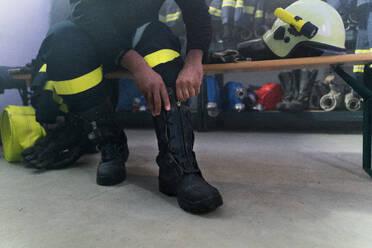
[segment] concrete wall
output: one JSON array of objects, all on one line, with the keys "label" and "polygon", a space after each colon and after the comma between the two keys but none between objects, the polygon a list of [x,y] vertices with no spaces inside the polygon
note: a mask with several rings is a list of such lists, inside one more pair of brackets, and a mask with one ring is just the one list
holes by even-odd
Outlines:
[{"label": "concrete wall", "polygon": [[[1,0],[0,17],[0,65],[5,66],[16,66],[23,65],[27,63],[36,56],[40,45],[49,27],[49,18],[50,0]],[[4,95],[0,95],[0,110],[4,108],[4,106],[11,104],[21,104],[21,102],[17,90],[7,90]]]}]

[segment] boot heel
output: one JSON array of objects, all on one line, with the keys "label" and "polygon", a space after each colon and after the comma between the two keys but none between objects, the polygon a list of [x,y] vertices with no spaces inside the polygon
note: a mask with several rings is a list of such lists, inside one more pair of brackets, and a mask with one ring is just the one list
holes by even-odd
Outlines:
[{"label": "boot heel", "polygon": [[176,185],[175,183],[171,183],[160,180],[159,181],[159,191],[162,193],[171,197],[173,197],[177,196],[177,192]]}]

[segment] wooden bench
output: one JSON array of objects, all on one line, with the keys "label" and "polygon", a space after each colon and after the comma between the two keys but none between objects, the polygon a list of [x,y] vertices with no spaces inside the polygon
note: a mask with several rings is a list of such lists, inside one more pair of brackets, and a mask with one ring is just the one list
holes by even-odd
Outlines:
[{"label": "wooden bench", "polygon": [[[372,115],[372,78],[371,81],[371,90],[362,82],[354,81],[351,76],[346,73],[342,68],[342,66],[348,66],[372,63],[372,53],[367,54],[354,54],[331,56],[304,58],[259,61],[252,61],[224,64],[212,64],[204,65],[205,74],[219,74],[239,72],[256,72],[275,71],[308,68],[317,68],[334,66],[335,72],[343,78],[358,94],[362,96],[364,100],[363,109],[364,113],[363,122],[363,168],[368,175],[372,177],[371,161]],[[106,77],[112,79],[124,77],[128,77],[128,72],[122,71],[116,71],[106,75]],[[201,106],[200,115],[201,120],[205,119],[205,106]],[[202,91],[199,97],[199,101],[204,102],[205,92]]]},{"label": "wooden bench", "polygon": [[[372,53],[367,54],[355,54],[331,56],[314,57],[308,58],[284,59],[278,60],[256,61],[251,61],[235,63],[221,64],[210,64],[204,65],[205,74],[219,74],[239,72],[256,72],[275,71],[308,68],[317,68],[334,66],[335,72],[343,78],[356,92],[363,97],[363,168],[367,174],[372,177],[371,160],[371,156],[372,120],[372,77],[371,80],[371,89],[368,88],[364,82],[359,82],[355,80],[342,69],[342,66],[348,66],[372,63]],[[126,70],[119,70],[105,75],[106,78],[111,79],[115,79],[132,76]],[[206,113],[204,105],[200,105],[199,111],[200,113],[200,118],[203,123]],[[30,75],[15,75],[14,79],[21,79],[30,82],[31,78]],[[199,97],[198,102],[204,103],[206,95],[205,87],[201,87],[204,88]]]},{"label": "wooden bench", "polygon": [[[216,64],[208,64],[204,65],[204,70],[205,74],[216,74],[238,72],[257,72],[274,71],[295,69],[306,68],[319,68],[328,66],[333,65],[346,65],[364,64],[372,62],[372,53],[368,54],[354,54],[331,56],[313,57],[307,58],[285,59],[277,60],[255,61],[250,61],[234,63]],[[128,72],[124,70],[119,70],[106,75],[106,78],[114,79],[131,76]]]}]

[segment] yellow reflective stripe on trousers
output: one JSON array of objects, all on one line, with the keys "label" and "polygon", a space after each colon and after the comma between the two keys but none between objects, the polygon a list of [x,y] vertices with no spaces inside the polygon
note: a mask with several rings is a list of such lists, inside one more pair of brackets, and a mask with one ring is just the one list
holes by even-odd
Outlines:
[{"label": "yellow reflective stripe on trousers", "polygon": [[44,87],[44,90],[47,90],[54,91],[54,88],[53,81],[47,81],[47,82]]},{"label": "yellow reflective stripe on trousers", "polygon": [[244,5],[244,1],[242,0],[237,0],[235,7],[236,8],[243,8],[243,13],[246,14],[251,14],[253,15],[255,11],[255,6]]},{"label": "yellow reflective stripe on trousers", "polygon": [[263,16],[264,12],[261,10],[256,10],[255,18],[263,18]]},{"label": "yellow reflective stripe on trousers", "polygon": [[255,11],[255,7],[253,6],[244,6],[243,13],[248,14],[249,14],[253,15]]},{"label": "yellow reflective stripe on trousers", "polygon": [[63,103],[63,99],[55,92],[53,81],[48,81],[44,87],[44,90],[48,90],[53,92],[53,100],[60,105],[59,109],[61,109],[59,110],[65,113],[68,113],[68,109],[67,105]]},{"label": "yellow reflective stripe on trousers", "polygon": [[221,17],[221,10],[210,6],[209,9],[209,13],[214,16],[219,17]]},{"label": "yellow reflective stripe on trousers", "polygon": [[[365,65],[354,65],[353,70],[354,73],[364,73]],[[372,65],[370,65],[369,68],[372,68]]]},{"label": "yellow reflective stripe on trousers", "polygon": [[103,74],[102,67],[100,67],[95,70],[80,77],[74,79],[62,81],[48,81],[45,87],[45,89],[50,90],[54,89],[55,92],[59,95],[71,95],[81,93],[90,89],[96,86],[103,81]]},{"label": "yellow reflective stripe on trousers", "polygon": [[[63,103],[63,99],[59,96],[56,93],[54,89],[53,82],[48,80],[44,87],[44,90],[48,90],[53,92],[53,100],[60,105],[60,111],[65,112],[63,113],[68,113],[68,109],[67,105]],[[47,68],[47,66],[48,65],[44,64],[39,71],[40,72],[46,72]]]},{"label": "yellow reflective stripe on trousers", "polygon": [[176,20],[181,16],[181,12],[180,11],[170,14],[166,15],[166,19],[169,20]]},{"label": "yellow reflective stripe on trousers", "polygon": [[[353,70],[354,73],[364,73],[364,71],[365,65],[354,65]],[[357,49],[355,50],[355,54],[361,54],[370,53],[372,52],[372,48],[368,49]]]},{"label": "yellow reflective stripe on trousers", "polygon": [[164,23],[165,23],[178,20],[180,18],[181,14],[181,12],[180,11],[173,13],[169,14],[165,15],[167,16],[159,15],[159,20]]},{"label": "yellow reflective stripe on trousers", "polygon": [[243,8],[244,6],[244,1],[242,0],[237,0],[236,3],[235,9],[236,8]]},{"label": "yellow reflective stripe on trousers", "polygon": [[[365,65],[354,65],[353,70],[354,73],[363,73],[365,68]],[[370,65],[369,68],[372,68],[372,65]]]},{"label": "yellow reflective stripe on trousers", "polygon": [[67,113],[69,112],[68,109],[67,105],[63,103],[63,100],[61,96],[60,98],[59,94],[58,96],[54,90],[53,92],[53,100],[60,105],[59,108],[59,110],[63,112],[63,113]]},{"label": "yellow reflective stripe on trousers", "polygon": [[364,72],[364,67],[366,66],[362,65],[354,65],[353,70],[354,73],[359,72]]},{"label": "yellow reflective stripe on trousers", "polygon": [[163,49],[150,54],[149,54],[144,57],[145,60],[151,68],[153,68],[160,64],[167,63],[181,56],[180,55],[177,51],[176,51],[169,49]]},{"label": "yellow reflective stripe on trousers", "polygon": [[45,64],[40,68],[39,72],[46,72],[47,70],[47,64]]},{"label": "yellow reflective stripe on trousers", "polygon": [[234,7],[234,9],[236,5],[236,1],[234,0],[224,0],[222,4],[222,7]]},{"label": "yellow reflective stripe on trousers", "polygon": [[355,50],[355,54],[372,53],[370,52],[372,52],[372,48],[370,49],[359,49]]},{"label": "yellow reflective stripe on trousers", "polygon": [[243,12],[244,14],[248,14],[253,15],[255,10],[257,9],[255,8],[257,7],[253,6],[244,5],[244,2],[239,0],[238,1],[235,6],[236,10],[238,8],[243,8]]}]

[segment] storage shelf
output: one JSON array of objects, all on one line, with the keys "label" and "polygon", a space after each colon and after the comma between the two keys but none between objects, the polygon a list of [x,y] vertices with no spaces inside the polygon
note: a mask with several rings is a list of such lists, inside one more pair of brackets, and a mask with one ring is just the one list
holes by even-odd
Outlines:
[{"label": "storage shelf", "polygon": [[[193,127],[200,131],[206,131],[210,128],[218,128],[222,127],[229,128],[271,129],[292,130],[300,129],[305,130],[318,129],[331,129],[340,130],[351,129],[355,131],[360,131],[362,127],[363,117],[363,112],[335,111],[330,112],[318,111],[308,111],[295,113],[274,111],[268,111],[264,112],[222,112],[217,118],[209,117],[203,120],[206,122],[201,122],[200,114],[196,112],[192,113]],[[136,112],[120,111],[115,114],[121,127],[132,127],[139,128],[152,127],[153,125],[152,115],[148,112]]]},{"label": "storage shelf", "polygon": [[319,111],[290,112],[267,111],[265,112],[239,112],[241,113],[233,112],[222,112],[218,117],[219,120],[230,120],[234,119],[240,121],[271,121],[275,122],[286,121],[305,121],[328,122],[363,122],[363,112],[361,111],[354,112],[346,111],[333,111],[329,112]]},{"label": "storage shelf", "polygon": [[295,113],[272,111],[268,111],[266,112],[243,112],[239,113],[235,112],[222,112],[218,117],[214,118],[208,116],[204,121],[201,131],[207,131],[212,128],[220,128],[220,127],[236,129],[235,128],[265,131],[271,130],[280,131],[316,131],[336,132],[348,130],[348,132],[359,132],[362,130],[363,118],[363,112],[361,111],[356,112],[342,111],[322,112],[324,111],[308,111]]}]

